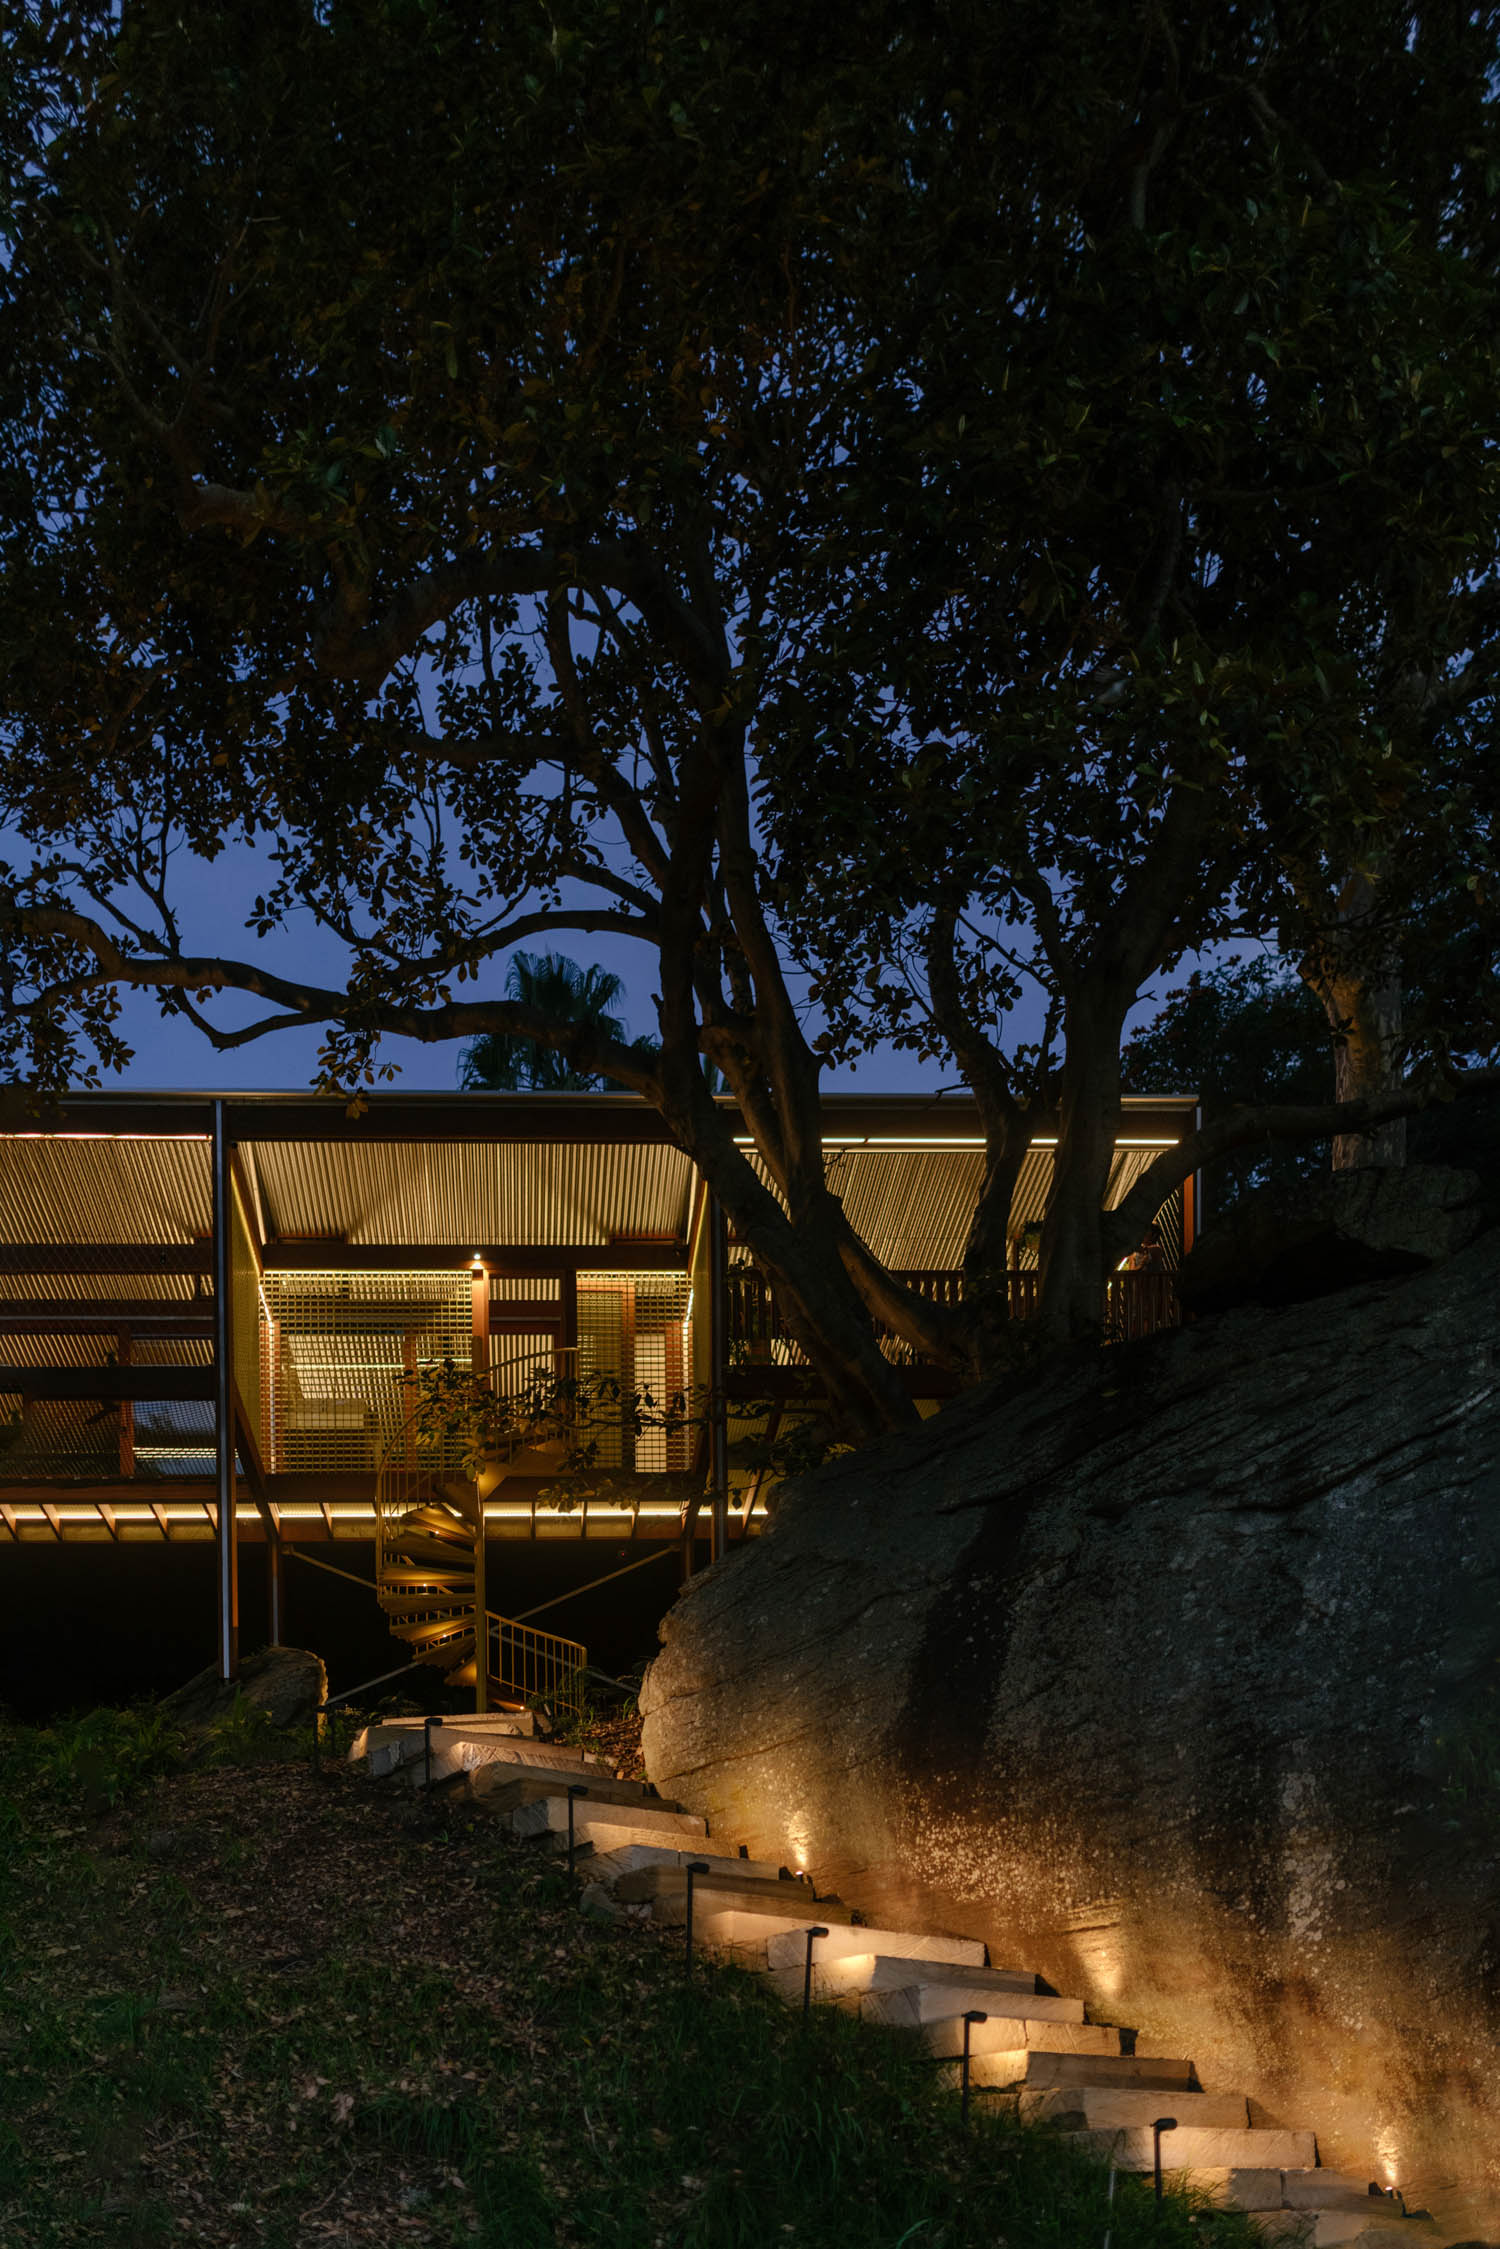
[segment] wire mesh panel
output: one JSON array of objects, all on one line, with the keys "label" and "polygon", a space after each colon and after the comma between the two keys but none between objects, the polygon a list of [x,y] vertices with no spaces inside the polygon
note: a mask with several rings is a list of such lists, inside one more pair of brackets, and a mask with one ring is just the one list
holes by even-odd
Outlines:
[{"label": "wire mesh panel", "polygon": [[253,1240],[237,1189],[230,1197],[231,1352],[235,1390],[254,1431],[263,1427],[263,1361],[262,1338],[265,1316]]},{"label": "wire mesh panel", "polygon": [[449,1272],[272,1271],[265,1278],[265,1311],[270,1329],[271,1395],[261,1416],[266,1445],[278,1471],[338,1474],[374,1471],[412,1414],[420,1375],[450,1362],[467,1369],[472,1355],[472,1292],[468,1276]]}]

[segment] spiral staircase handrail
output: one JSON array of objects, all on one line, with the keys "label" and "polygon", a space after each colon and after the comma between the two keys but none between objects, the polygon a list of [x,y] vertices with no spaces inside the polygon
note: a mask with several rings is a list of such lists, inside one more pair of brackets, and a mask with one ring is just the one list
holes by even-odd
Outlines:
[{"label": "spiral staircase handrail", "polygon": [[[442,1443],[425,1437],[415,1408],[388,1439],[377,1468],[375,1495],[375,1559],[378,1596],[399,1637],[421,1636],[421,1661],[464,1663],[472,1649],[477,1675],[504,1698],[527,1704],[544,1703],[559,1715],[582,1717],[588,1658],[586,1645],[485,1609],[480,1629],[483,1505],[480,1485],[446,1460]],[[453,1570],[431,1563],[432,1576],[423,1583],[422,1565],[410,1555],[414,1545],[430,1553],[435,1540],[453,1548]],[[460,1577],[465,1534],[471,1587],[466,1601],[444,1579]],[[526,1432],[516,1431],[496,1465],[505,1468],[525,1449]],[[545,1364],[554,1365],[556,1354],[547,1353]]]}]

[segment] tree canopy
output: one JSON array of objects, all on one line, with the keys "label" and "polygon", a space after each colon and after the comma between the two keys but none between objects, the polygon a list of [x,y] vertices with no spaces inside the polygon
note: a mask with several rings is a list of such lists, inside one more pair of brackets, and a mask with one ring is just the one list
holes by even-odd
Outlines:
[{"label": "tree canopy", "polygon": [[[45,1086],[122,1058],[116,995],[144,987],[223,1047],[318,1023],[327,1082],[357,1089],[379,1069],[382,1037],[523,1039],[656,1103],[782,1291],[794,1326],[851,1427],[873,1428],[910,1411],[871,1320],[969,1374],[994,1361],[997,1252],[1017,1163],[1039,1129],[1060,1141],[1043,1263],[1044,1324],[1060,1335],[1098,1327],[1100,1275],[1202,1149],[1182,1151],[1106,1222],[1102,1183],[1118,1120],[1120,1026],[1147,978],[1227,931],[1279,935],[1325,993],[1340,1050],[1377,1059],[1285,1131],[1361,1131],[1420,1101],[1487,960],[1491,804],[1473,746],[1491,720],[1495,669],[1495,24],[1489,11],[1253,5],[1222,16],[1085,1],[856,10],[825,26],[788,2],[675,16],[613,0],[448,11],[407,0],[192,10],[25,9],[5,105],[3,803],[14,846],[0,880],[8,1066]],[[981,1099],[990,1155],[961,1307],[932,1306],[871,1258],[824,1179],[818,1088],[826,1059],[892,1030],[954,1060]],[[562,932],[643,942],[657,962],[658,1052],[493,984],[497,959]],[[253,939],[309,914],[346,949],[348,975],[325,987],[275,968],[267,943],[193,950],[176,908],[175,867],[240,839],[273,862]],[[1368,1000],[1420,935],[1415,898],[1440,901],[1451,998],[1414,1041]],[[265,1003],[250,1026],[228,1029],[215,995],[232,989]],[[1018,1041],[1009,1018],[1035,985],[1046,1028]],[[808,1019],[794,963],[812,970],[827,1029]]]}]

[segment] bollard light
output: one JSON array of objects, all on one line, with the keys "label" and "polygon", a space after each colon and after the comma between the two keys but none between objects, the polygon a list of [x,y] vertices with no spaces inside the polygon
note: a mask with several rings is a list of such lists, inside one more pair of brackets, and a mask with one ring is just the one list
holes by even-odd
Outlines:
[{"label": "bollard light", "polygon": [[988,2017],[986,2011],[970,2009],[963,2014],[963,2040],[961,2074],[961,2121],[966,2127],[969,2119],[970,2097],[970,2046],[972,2025],[987,2021]]},{"label": "bollard light", "polygon": [[567,1870],[570,1877],[575,1873],[575,1800],[588,1796],[589,1790],[585,1784],[570,1784],[567,1790]]},{"label": "bollard light", "polygon": [[813,1946],[815,1941],[828,1936],[829,1932],[827,1926],[815,1925],[805,1931],[806,1941],[802,2013],[805,2020],[810,2012],[810,2004]]},{"label": "bollard light", "polygon": [[1159,2203],[1163,2198],[1163,2181],[1161,2151],[1161,2139],[1164,2132],[1177,2129],[1177,2120],[1173,2117],[1162,2117],[1153,2121],[1153,2162],[1155,2197]]},{"label": "bollard light", "polygon": [[707,1861],[695,1860],[687,1863],[685,1870],[686,1878],[685,1945],[685,1974],[690,1980],[693,1972],[693,1932],[694,1886],[696,1877],[710,1871]]}]

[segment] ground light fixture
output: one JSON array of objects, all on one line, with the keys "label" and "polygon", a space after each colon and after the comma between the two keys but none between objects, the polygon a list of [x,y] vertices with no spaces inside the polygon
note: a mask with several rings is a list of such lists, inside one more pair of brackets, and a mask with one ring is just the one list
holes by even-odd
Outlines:
[{"label": "ground light fixture", "polygon": [[829,1932],[827,1926],[815,1925],[808,1927],[805,1933],[806,1939],[802,2012],[805,2020],[810,2013],[811,1983],[814,1941],[828,1936]]},{"label": "ground light fixture", "polygon": [[694,1888],[696,1877],[710,1872],[709,1864],[702,1859],[689,1861],[685,1867],[686,1885],[685,1924],[685,1974],[690,1980],[693,1972],[693,1934]]},{"label": "ground light fixture", "polygon": [[590,1794],[585,1784],[569,1784],[567,1791],[567,1871],[571,1878],[575,1871],[575,1801]]},{"label": "ground light fixture", "polygon": [[1153,2167],[1155,2198],[1159,2203],[1163,2198],[1163,2180],[1161,2150],[1161,2140],[1163,2133],[1177,2129],[1176,2117],[1161,2117],[1154,2120],[1152,2125],[1153,2139]]},{"label": "ground light fixture", "polygon": [[970,2101],[970,2047],[972,2027],[989,2019],[984,2010],[970,2009],[963,2014],[963,2039],[961,2073],[961,2121],[966,2127],[969,2121]]}]

